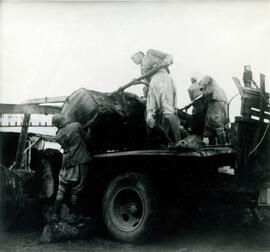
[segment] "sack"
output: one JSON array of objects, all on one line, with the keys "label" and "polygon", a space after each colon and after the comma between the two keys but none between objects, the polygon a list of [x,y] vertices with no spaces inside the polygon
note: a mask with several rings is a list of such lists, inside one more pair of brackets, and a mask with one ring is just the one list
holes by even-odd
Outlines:
[{"label": "sack", "polygon": [[80,217],[78,221],[74,222],[70,221],[72,215],[67,205],[63,204],[61,208],[60,220],[56,222],[51,222],[50,220],[52,212],[52,206],[46,208],[43,212],[44,217],[46,222],[39,240],[40,243],[48,243],[58,241],[63,241],[73,239],[80,239],[89,237],[89,235],[93,233],[96,228],[96,222],[93,218],[87,217]]},{"label": "sack", "polygon": [[203,147],[204,147],[205,143],[204,145],[202,138],[200,136],[196,135],[190,135],[188,136],[182,140],[181,140],[175,145],[175,149],[179,150],[182,149],[199,149]]},{"label": "sack", "polygon": [[91,127],[91,140],[88,147],[92,153],[103,152],[108,150],[139,149],[145,147],[146,137],[146,131],[144,115],[145,107],[145,102],[136,95],[124,92],[123,93],[110,96],[108,94],[81,88],[69,96],[64,103],[61,112],[69,122],[78,122],[82,124],[84,128]]}]

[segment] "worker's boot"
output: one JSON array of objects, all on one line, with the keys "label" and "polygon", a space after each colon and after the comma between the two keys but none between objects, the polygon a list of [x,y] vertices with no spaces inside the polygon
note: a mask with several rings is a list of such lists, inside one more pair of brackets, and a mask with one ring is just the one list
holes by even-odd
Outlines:
[{"label": "worker's boot", "polygon": [[207,144],[212,145],[217,145],[216,137],[212,136],[210,136],[208,137],[209,143]]},{"label": "worker's boot", "polygon": [[167,116],[166,115],[166,120],[167,119],[170,126],[170,130],[173,137],[173,139],[172,139],[174,143],[178,143],[181,139],[180,132],[180,120],[176,114],[172,114]]},{"label": "worker's boot", "polygon": [[218,144],[221,145],[225,145],[226,143],[226,136],[225,132],[222,132],[217,134]]},{"label": "worker's boot", "polygon": [[159,124],[155,126],[154,130],[155,134],[159,136],[162,142],[162,143],[167,144],[172,143],[172,141],[168,135],[163,127]]},{"label": "worker's boot", "polygon": [[177,115],[173,114],[174,115],[168,115],[170,116],[166,117],[169,123],[171,132],[173,137],[173,142],[176,143],[181,140],[180,129],[180,120]]},{"label": "worker's boot", "polygon": [[70,214],[68,218],[68,222],[71,224],[74,224],[80,222],[82,219],[82,217],[79,212],[77,204],[71,204],[70,207]]},{"label": "worker's boot", "polygon": [[51,222],[55,222],[59,221],[60,211],[62,202],[61,200],[57,200],[57,198],[52,209],[52,212],[50,220]]},{"label": "worker's boot", "polygon": [[71,195],[70,214],[68,220],[68,222],[72,224],[75,223],[79,222],[81,220],[81,216],[79,214],[78,203],[77,205],[78,199],[78,195],[74,194]]},{"label": "worker's boot", "polygon": [[181,139],[182,139],[190,135],[190,134],[187,129],[184,129],[186,128],[180,125],[180,133]]}]

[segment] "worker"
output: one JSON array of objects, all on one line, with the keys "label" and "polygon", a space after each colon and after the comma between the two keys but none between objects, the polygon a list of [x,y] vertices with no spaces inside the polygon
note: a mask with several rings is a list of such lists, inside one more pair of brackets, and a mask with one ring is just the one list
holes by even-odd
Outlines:
[{"label": "worker", "polygon": [[[143,59],[145,55],[142,51],[139,51],[137,52],[131,56],[131,58],[133,62],[141,67],[141,73],[143,76],[142,65]],[[149,80],[145,80],[147,81],[143,88],[143,98],[146,99],[147,99],[149,88]]]},{"label": "worker", "polygon": [[70,190],[70,210],[74,217],[77,217],[78,211],[78,200],[81,193],[85,186],[88,172],[88,164],[91,158],[87,150],[86,140],[87,138],[86,134],[80,123],[76,122],[66,122],[65,117],[61,114],[55,114],[52,118],[52,124],[58,128],[55,139],[61,146],[63,150],[62,164],[61,169],[59,175],[59,185],[57,193],[53,211],[52,220],[58,221],[59,217],[60,208],[67,190]]},{"label": "worker", "polygon": [[249,65],[245,65],[244,68],[243,78],[244,86],[247,87],[251,88],[251,86],[253,82],[253,77],[251,69],[251,66]]},{"label": "worker", "polygon": [[205,122],[205,118],[206,110],[207,106],[202,96],[202,92],[198,83],[198,79],[203,76],[199,72],[195,72],[190,75],[191,84],[189,88],[188,89],[189,96],[192,103],[193,109],[192,108],[191,133],[194,134],[199,135],[203,135],[203,130]]},{"label": "worker", "polygon": [[227,141],[227,137],[229,125],[228,104],[228,100],[226,95],[224,91],[216,82],[212,77],[208,76],[202,76],[197,81],[207,106],[205,121],[204,132],[204,136],[209,137],[209,144],[216,145],[216,138],[218,144],[221,145],[225,144]]},{"label": "worker", "polygon": [[191,84],[189,88],[188,89],[189,96],[191,101],[195,100],[195,99],[201,95],[202,95],[202,91],[201,91],[198,83],[197,80],[202,77],[202,73],[201,75],[199,72],[195,72],[190,75]]},{"label": "worker", "polygon": [[[145,56],[145,54],[141,51],[139,51],[137,52],[131,56],[132,61],[136,64],[142,67],[142,65],[143,59]],[[141,74],[143,74],[142,72],[142,68],[141,69]]]},{"label": "worker", "polygon": [[[180,121],[176,113],[176,102],[177,104],[176,88],[172,79],[169,73],[169,69],[164,67],[160,69],[156,72],[147,80],[149,84],[147,92],[143,92],[147,94],[146,113],[146,121],[148,125],[151,129],[155,130],[161,134],[168,136],[164,129],[160,123],[160,116],[162,116],[165,120],[169,126],[169,130],[171,135],[168,139],[169,143],[177,143],[180,139]],[[149,49],[144,56],[144,52],[138,52],[132,56],[133,62],[141,66],[141,73],[144,74],[150,71],[155,67],[165,63],[172,64],[173,62],[173,56],[153,49]]]}]

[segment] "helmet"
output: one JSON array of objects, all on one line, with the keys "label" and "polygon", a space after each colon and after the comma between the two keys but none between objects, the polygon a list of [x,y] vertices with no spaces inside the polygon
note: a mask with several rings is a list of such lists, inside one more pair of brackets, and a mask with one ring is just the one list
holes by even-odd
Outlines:
[{"label": "helmet", "polygon": [[194,72],[190,74],[190,79],[197,82],[199,78],[200,79],[203,75],[201,73],[197,72]]},{"label": "helmet", "polygon": [[55,114],[54,116],[53,114],[52,120],[52,124],[58,128],[59,128],[64,125],[66,121],[64,116],[61,114]]}]

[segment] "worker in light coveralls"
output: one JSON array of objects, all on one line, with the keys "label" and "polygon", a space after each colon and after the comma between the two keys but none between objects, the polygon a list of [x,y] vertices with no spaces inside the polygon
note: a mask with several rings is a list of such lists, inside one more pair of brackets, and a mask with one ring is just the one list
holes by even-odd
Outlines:
[{"label": "worker in light coveralls", "polygon": [[[172,143],[177,143],[180,139],[180,121],[176,113],[177,98],[176,93],[176,88],[172,79],[169,72],[168,68],[164,68],[166,67],[160,69],[151,76],[148,81],[149,85],[147,92],[146,115],[146,121],[148,125],[151,129],[155,129],[159,132],[162,132],[160,123],[159,122],[159,115],[162,115],[168,123],[170,132],[172,137]],[[133,62],[141,66],[142,75],[148,72],[155,67],[165,63],[173,64],[173,56],[153,49],[149,49],[144,56],[144,52],[139,52],[133,55],[132,58]],[[145,87],[144,92],[145,94],[146,92]]]},{"label": "worker in light coveralls", "polygon": [[88,164],[91,158],[87,150],[86,143],[87,136],[85,132],[80,123],[76,122],[66,122],[65,117],[60,114],[55,114],[52,119],[52,124],[58,128],[56,135],[56,140],[61,146],[63,150],[62,165],[59,175],[59,185],[56,198],[52,219],[58,221],[61,205],[64,199],[65,194],[69,189],[70,195],[70,206],[71,212],[75,217],[78,212],[77,206],[79,197],[86,184],[86,180],[88,172]]},{"label": "worker in light coveralls", "polygon": [[229,125],[228,104],[228,100],[226,95],[224,91],[216,82],[212,77],[205,75],[207,76],[200,77],[197,81],[204,98],[207,105],[204,130],[204,136],[209,137],[209,144],[216,144],[216,138],[219,145],[224,145],[227,141],[227,137]]}]

